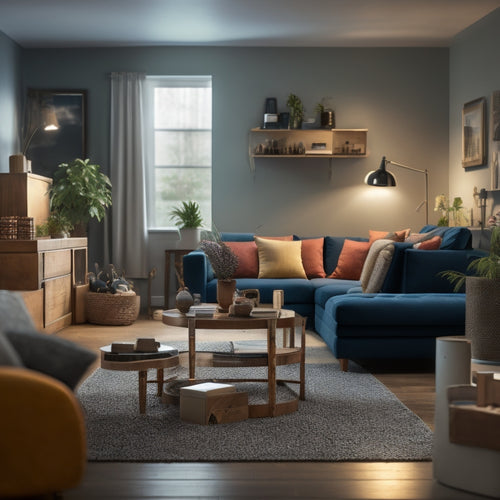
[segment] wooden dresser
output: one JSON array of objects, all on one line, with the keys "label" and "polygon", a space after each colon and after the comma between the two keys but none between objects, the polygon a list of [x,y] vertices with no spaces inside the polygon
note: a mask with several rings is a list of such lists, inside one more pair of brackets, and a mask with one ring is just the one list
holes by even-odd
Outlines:
[{"label": "wooden dresser", "polygon": [[23,291],[23,296],[37,328],[48,333],[53,333],[71,324],[80,313],[76,310],[79,306],[76,297],[78,288],[85,287],[87,283],[87,238],[66,238],[62,239],[12,240],[0,240],[0,289]]}]

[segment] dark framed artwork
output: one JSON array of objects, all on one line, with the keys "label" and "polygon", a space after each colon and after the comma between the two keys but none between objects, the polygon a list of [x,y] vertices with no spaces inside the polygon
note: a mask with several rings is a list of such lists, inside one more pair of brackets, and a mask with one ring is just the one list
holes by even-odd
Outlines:
[{"label": "dark framed artwork", "polygon": [[486,100],[484,97],[469,102],[464,105],[462,113],[462,166],[465,168],[486,165]]},{"label": "dark framed artwork", "polygon": [[[77,158],[86,159],[87,90],[68,89],[62,90],[40,89],[29,89],[27,98],[25,131],[23,152],[31,162],[31,168],[33,173],[48,177],[52,177],[59,164],[69,162]],[[45,130],[48,124],[52,125],[52,130]]]}]

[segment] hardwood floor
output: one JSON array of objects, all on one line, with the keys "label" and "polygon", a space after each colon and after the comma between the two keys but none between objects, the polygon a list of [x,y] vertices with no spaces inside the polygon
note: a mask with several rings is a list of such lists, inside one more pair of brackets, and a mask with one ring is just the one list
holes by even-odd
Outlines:
[{"label": "hardwood floor", "polygon": [[[466,500],[483,498],[443,486],[434,481],[432,475],[432,462],[387,463],[383,462],[368,463],[364,462],[342,463],[307,462],[244,463],[98,463],[88,463],[86,475],[79,488],[63,493],[67,500],[92,499],[121,499],[176,498],[221,499],[244,498],[260,499],[273,498],[387,499],[417,500],[432,499]],[[363,364],[404,403],[432,428],[434,415],[434,375],[432,366],[385,363]],[[74,325],[56,334],[98,351],[99,347],[117,340],[134,340],[138,337],[153,337],[164,342],[187,339],[185,329],[164,326],[160,321],[140,320],[128,327],[106,327],[91,325]],[[331,360],[321,339],[314,333],[308,331],[306,344],[320,348],[306,362],[324,362],[326,358]],[[197,337],[200,341],[213,340],[213,331],[200,331]],[[258,338],[259,332],[245,332],[245,339]],[[99,365],[97,360],[89,374]],[[218,333],[217,340],[224,340]]]}]

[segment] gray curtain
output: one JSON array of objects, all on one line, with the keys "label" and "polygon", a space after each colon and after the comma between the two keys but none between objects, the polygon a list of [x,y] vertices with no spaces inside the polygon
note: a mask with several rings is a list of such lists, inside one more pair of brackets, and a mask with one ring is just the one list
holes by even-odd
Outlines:
[{"label": "gray curtain", "polygon": [[146,206],[146,166],[145,158],[143,88],[145,75],[137,73],[111,73],[111,79],[110,176],[112,184],[112,193],[113,199],[111,225],[111,262],[117,267],[124,270],[127,278],[147,278],[147,246],[148,240]]}]

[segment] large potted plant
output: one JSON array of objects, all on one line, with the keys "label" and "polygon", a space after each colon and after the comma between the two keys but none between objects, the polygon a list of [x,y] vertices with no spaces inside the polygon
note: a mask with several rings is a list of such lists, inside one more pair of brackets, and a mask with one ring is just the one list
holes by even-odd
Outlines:
[{"label": "large potted plant", "polygon": [[203,222],[199,204],[194,201],[185,201],[170,211],[170,219],[174,221],[175,225],[179,228],[180,236],[180,243],[183,249],[196,249],[200,241],[201,227]]},{"label": "large potted plant", "polygon": [[449,279],[455,286],[455,291],[460,291],[465,283],[466,303],[466,335],[471,341],[472,358],[477,361],[486,362],[500,363],[500,336],[498,328],[500,321],[500,227],[496,226],[492,230],[489,254],[471,262],[468,268],[470,275],[454,271],[446,271],[440,274]]},{"label": "large potted plant", "polygon": [[100,171],[100,165],[91,164],[89,159],[76,159],[68,163],[60,164],[54,175],[54,180],[50,190],[50,198],[51,210],[56,211],[67,219],[74,227],[72,236],[86,236],[87,226],[90,219],[95,218],[100,222],[106,214],[106,209],[112,204],[111,183],[108,177]]}]

